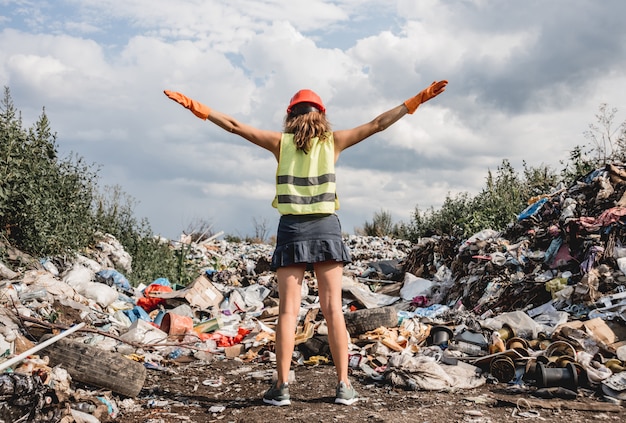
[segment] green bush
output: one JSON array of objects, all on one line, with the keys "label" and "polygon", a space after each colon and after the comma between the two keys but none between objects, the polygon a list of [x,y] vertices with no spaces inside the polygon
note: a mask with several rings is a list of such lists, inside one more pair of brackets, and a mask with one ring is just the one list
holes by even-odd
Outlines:
[{"label": "green bush", "polygon": [[363,235],[380,237],[389,236],[397,237],[400,235],[401,229],[398,225],[393,223],[391,213],[381,209],[379,212],[375,212],[372,222],[365,222],[362,231]]},{"label": "green bush", "polygon": [[112,234],[123,245],[126,252],[131,255],[133,261],[131,274],[126,275],[130,283],[135,287],[140,283],[148,284],[158,278],[166,278],[173,283],[185,286],[197,277],[200,268],[194,261],[189,260],[189,246],[177,243],[173,244],[160,238],[154,234],[146,218],[139,220],[135,217],[134,208],[138,202],[122,190],[121,186],[115,186],[104,188],[95,198],[93,210],[95,226],[99,232]]},{"label": "green bush", "polygon": [[556,180],[556,174],[546,166],[535,168],[529,168],[525,163],[525,171],[522,177],[513,168],[507,160],[503,160],[495,173],[488,171],[484,188],[477,195],[473,197],[466,193],[461,193],[452,198],[449,194],[439,209],[432,208],[422,213],[417,207],[410,223],[402,226],[404,228],[403,237],[415,241],[424,236],[439,235],[446,235],[461,239],[466,238],[486,228],[497,230],[502,230],[515,220],[518,213],[526,207],[529,198],[549,192]]},{"label": "green bush", "polygon": [[[564,166],[559,174],[548,166],[529,167],[524,161],[524,172],[521,176],[515,171],[508,160],[504,159],[495,173],[488,171],[484,188],[474,198],[467,193],[461,193],[452,198],[449,194],[440,208],[421,211],[417,206],[410,222],[394,225],[397,236],[416,242],[422,237],[436,235],[445,235],[464,239],[484,229],[503,230],[516,219],[517,214],[528,206],[529,202],[538,197],[552,192],[558,185],[569,186],[584,175],[611,162],[624,162],[626,158],[626,121],[615,127],[614,121],[616,109],[609,110],[603,103],[596,117],[598,124],[589,125],[590,129],[583,134],[591,142],[586,146],[576,146],[570,151],[568,160],[560,163]],[[373,223],[365,222],[366,232],[373,234],[389,231],[391,224],[387,216],[376,212]]]},{"label": "green bush", "polygon": [[440,209],[436,209],[432,207],[426,211],[422,211],[416,207],[411,220],[408,224],[403,225],[402,237],[410,240],[416,242],[421,238],[436,235],[448,235],[458,237],[463,237],[465,233],[469,232],[475,220],[474,211],[472,205],[474,200],[466,193],[461,193],[453,197],[447,195]]},{"label": "green bush", "polygon": [[29,130],[22,129],[22,122],[12,102],[8,88],[6,89],[0,107],[0,228],[8,241],[31,254],[41,256],[67,253],[78,250],[92,242],[94,233],[91,205],[95,189],[96,173],[79,158],[60,159],[57,154],[56,135],[52,133],[45,111]]},{"label": "green bush", "polygon": [[10,245],[36,257],[63,256],[84,251],[95,244],[97,232],[108,233],[115,236],[132,258],[133,271],[126,276],[134,286],[142,282],[147,284],[158,278],[164,277],[177,284],[186,285],[197,276],[199,269],[189,258],[189,247],[181,246],[175,248],[155,237],[146,219],[137,220],[134,215],[135,201],[122,191],[120,187],[105,187],[102,192],[98,192],[97,171],[93,165],[87,165],[81,157],[74,155],[64,159],[58,157],[56,135],[51,130],[45,110],[32,128],[24,129],[21,118],[11,99],[9,88],[5,87],[4,96],[0,104],[0,234]]}]

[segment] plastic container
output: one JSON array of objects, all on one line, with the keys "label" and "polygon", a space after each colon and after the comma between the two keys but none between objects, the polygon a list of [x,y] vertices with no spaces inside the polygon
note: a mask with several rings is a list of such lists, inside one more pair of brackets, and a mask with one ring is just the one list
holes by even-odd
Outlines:
[{"label": "plastic container", "polygon": [[458,341],[456,342],[449,342],[448,347],[451,350],[455,350],[460,351],[471,356],[483,356],[487,354],[480,345],[473,344],[468,342]]},{"label": "plastic container", "polygon": [[559,386],[576,391],[578,387],[578,372],[574,364],[570,362],[565,368],[551,368],[547,367],[542,363],[538,363],[536,369],[536,379],[538,387],[552,387]]},{"label": "plastic container", "polygon": [[78,422],[87,423],[100,423],[100,420],[93,415],[88,413],[84,412],[78,410],[70,409],[71,414],[74,419],[74,421]]},{"label": "plastic container", "polygon": [[223,324],[222,320],[219,316],[214,318],[201,322],[193,327],[193,330],[198,333],[209,333],[221,328],[222,328]]},{"label": "plastic container", "polygon": [[188,316],[184,316],[168,312],[163,317],[160,328],[162,331],[167,333],[171,337],[175,337],[181,339],[188,333],[193,330],[193,322],[192,318]]},{"label": "plastic container", "polygon": [[75,403],[70,406],[74,410],[80,411],[86,413],[92,414],[96,410],[96,406],[93,404],[86,402],[82,402],[78,403]]},{"label": "plastic container", "polygon": [[453,331],[448,327],[444,325],[437,325],[431,328],[432,345],[448,345],[448,342],[453,335]]}]

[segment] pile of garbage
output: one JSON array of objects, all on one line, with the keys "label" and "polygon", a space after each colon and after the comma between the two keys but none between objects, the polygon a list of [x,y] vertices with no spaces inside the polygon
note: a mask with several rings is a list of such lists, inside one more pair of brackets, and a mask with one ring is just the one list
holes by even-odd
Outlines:
[{"label": "pile of garbage", "polygon": [[[408,390],[471,389],[491,382],[526,387],[530,396],[575,399],[582,392],[619,406],[626,398],[626,247],[624,240],[626,205],[626,166],[612,163],[587,175],[571,187],[557,187],[550,193],[533,199],[505,231],[484,230],[461,242],[443,235],[424,238],[416,243],[384,237],[345,236],[354,261],[345,267],[342,288],[346,323],[350,337],[350,368],[367,380]],[[269,268],[273,247],[265,244],[232,243],[214,238],[194,243],[185,235],[170,246],[184,249],[203,271],[184,288],[162,278],[132,287],[125,276],[132,271],[132,259],[114,237],[104,234],[93,252],[71,258],[33,258],[5,245],[6,261],[0,267],[0,421],[72,421],[80,417],[87,421],[107,421],[134,404],[149,370],[163,368],[171,359],[183,356],[209,363],[218,358],[253,362],[272,358],[278,306],[277,280]],[[302,365],[329,363],[331,359],[325,322],[320,310],[315,274],[307,272],[302,288],[301,316],[296,334],[296,360]]]}]

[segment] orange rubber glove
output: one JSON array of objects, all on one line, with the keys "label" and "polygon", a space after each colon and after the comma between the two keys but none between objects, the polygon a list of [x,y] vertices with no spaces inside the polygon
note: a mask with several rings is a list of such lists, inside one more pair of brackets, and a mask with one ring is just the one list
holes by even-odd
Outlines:
[{"label": "orange rubber glove", "polygon": [[167,90],[164,90],[165,95],[171,99],[177,102],[183,106],[188,109],[195,115],[201,119],[205,120],[209,117],[211,110],[209,107],[199,102],[189,98],[181,93]]},{"label": "orange rubber glove", "polygon": [[409,114],[413,114],[417,109],[419,105],[442,93],[445,89],[448,82],[447,80],[443,80],[438,82],[434,81],[429,87],[423,90],[415,96],[410,98],[403,103],[407,108]]}]

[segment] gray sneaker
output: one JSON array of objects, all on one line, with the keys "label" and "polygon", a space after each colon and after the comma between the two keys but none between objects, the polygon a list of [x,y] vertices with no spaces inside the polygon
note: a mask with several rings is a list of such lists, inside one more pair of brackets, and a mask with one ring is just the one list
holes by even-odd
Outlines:
[{"label": "gray sneaker", "polygon": [[278,388],[276,381],[269,390],[264,394],[263,399],[263,403],[279,406],[291,405],[288,383],[284,383]]},{"label": "gray sneaker", "polygon": [[345,382],[342,381],[337,385],[335,403],[346,405],[351,405],[358,401],[358,394],[351,385],[347,386]]}]

